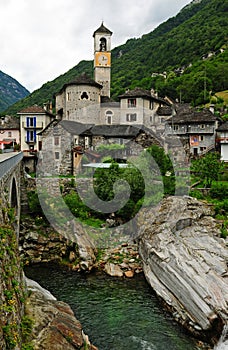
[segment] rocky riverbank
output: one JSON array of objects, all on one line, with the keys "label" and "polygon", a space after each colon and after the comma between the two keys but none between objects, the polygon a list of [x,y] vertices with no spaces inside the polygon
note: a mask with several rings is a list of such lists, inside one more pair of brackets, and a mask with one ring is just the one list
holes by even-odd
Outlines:
[{"label": "rocky riverbank", "polygon": [[72,310],[66,303],[59,301],[50,293],[44,289],[35,282],[26,278],[25,280],[28,288],[29,294],[25,304],[25,314],[33,321],[32,331],[30,335],[30,340],[34,350],[54,350],[52,349],[61,350],[99,350],[90,343],[88,336],[84,334],[80,322],[76,319]]},{"label": "rocky riverbank", "polygon": [[[87,260],[82,260],[79,254],[77,244],[60,235],[56,232],[40,218],[35,220],[27,215],[26,220],[22,221],[20,236],[20,255],[25,265],[41,263],[55,262],[67,265],[71,269],[79,272],[83,271],[87,271]],[[96,249],[95,254],[96,255],[93,264],[93,269],[103,270],[108,274],[112,276],[120,277],[124,276],[130,278],[143,271],[142,266],[142,262],[138,252],[138,245],[132,242],[128,242],[120,243],[116,242],[113,247],[111,247]]]},{"label": "rocky riverbank", "polygon": [[[122,232],[117,227],[117,234],[109,237],[113,240],[109,247],[94,249],[92,258],[82,244],[80,254],[77,243],[65,238],[57,233],[48,225],[44,225],[42,220],[30,218],[22,221],[20,240],[20,252],[25,263],[57,262],[66,264],[68,268],[79,272],[94,269],[104,270],[108,275],[126,278],[132,278],[135,274],[143,272],[152,288],[153,288],[164,304],[172,313],[174,318],[198,338],[215,344],[222,332],[222,328],[227,321],[227,266],[228,254],[225,240],[220,238],[220,227],[217,221],[212,218],[212,206],[190,197],[172,197],[164,199],[159,208],[142,211],[139,218],[138,225],[137,243],[122,240]],[[88,254],[82,255],[85,250]]]},{"label": "rocky riverbank", "polygon": [[149,283],[167,307],[171,310],[177,321],[189,330],[196,336],[213,344],[217,342],[224,326],[228,321],[228,293],[228,273],[227,269],[228,253],[225,240],[220,238],[220,228],[216,220],[212,216],[212,206],[190,197],[169,197],[162,202],[159,208],[148,210],[142,213],[139,222],[139,252],[143,262],[144,273]]}]

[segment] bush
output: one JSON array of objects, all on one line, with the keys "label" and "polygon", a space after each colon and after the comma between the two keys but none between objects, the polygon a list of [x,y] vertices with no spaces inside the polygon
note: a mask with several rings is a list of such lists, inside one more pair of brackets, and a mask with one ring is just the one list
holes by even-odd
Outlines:
[{"label": "bush", "polygon": [[28,202],[29,208],[32,213],[32,214],[41,215],[42,217],[43,213],[40,203],[38,195],[36,191],[31,191],[29,192],[28,193]]},{"label": "bush", "polygon": [[226,216],[228,213],[228,199],[226,199],[222,201],[218,201],[214,202],[214,207],[216,215],[221,215]]},{"label": "bush", "polygon": [[204,199],[204,196],[201,191],[195,189],[195,190],[190,191],[189,195],[192,197],[193,197],[199,200]]},{"label": "bush", "polygon": [[209,193],[212,199],[213,198],[220,199],[222,200],[228,198],[228,183],[214,183],[211,188]]}]

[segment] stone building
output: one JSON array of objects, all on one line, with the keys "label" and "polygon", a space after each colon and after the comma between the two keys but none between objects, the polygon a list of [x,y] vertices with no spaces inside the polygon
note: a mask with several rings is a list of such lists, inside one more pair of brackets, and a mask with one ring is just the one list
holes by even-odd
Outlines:
[{"label": "stone building", "polygon": [[39,153],[39,171],[46,176],[59,175],[66,175],[77,174],[81,169],[81,162],[83,154],[90,160],[100,161],[103,155],[97,151],[102,145],[122,145],[123,147],[117,150],[109,151],[108,155],[115,159],[121,159],[126,161],[128,157],[136,155],[145,148],[153,144],[162,145],[162,139],[159,139],[155,133],[142,125],[106,125],[84,124],[78,122],[66,120],[59,120],[55,119],[38,135],[43,139],[41,151]]},{"label": "stone building", "polygon": [[[56,120],[49,125],[39,135],[40,144],[43,143],[41,156],[44,163],[44,154],[47,160],[45,167],[48,173],[53,169],[61,174],[73,174],[79,169],[82,156],[85,152],[93,152],[94,159],[100,159],[96,152],[98,147],[102,144],[129,144],[130,140],[139,144],[145,148],[155,143],[162,145],[167,152],[171,150],[178,155],[174,157],[179,161],[179,154],[185,148],[188,155],[197,155],[206,152],[215,146],[215,131],[218,126],[218,119],[209,111],[198,111],[183,106],[179,107],[167,99],[161,99],[152,89],[151,91],[140,88],[129,90],[119,96],[119,101],[113,101],[110,97],[111,73],[111,40],[112,32],[104,26],[103,21],[101,25],[93,34],[94,42],[94,79],[83,74],[63,85],[60,91],[56,93]],[[175,133],[175,140],[171,137]]]},{"label": "stone building", "polygon": [[[110,99],[111,71],[111,38],[112,32],[104,26],[103,21],[101,25],[93,34],[94,42],[94,80],[84,74],[65,84],[56,95],[56,110],[58,118],[65,120],[70,120],[86,124],[91,123],[98,125],[144,125],[156,131],[159,125],[164,130],[164,122],[171,113],[170,103],[167,101],[158,97],[153,91],[149,91],[139,88],[126,92],[119,96],[119,101],[115,102]],[[166,106],[165,115],[161,115],[163,105]],[[166,113],[169,108],[169,114]],[[159,115],[156,113],[159,109]]]},{"label": "stone building", "polygon": [[207,109],[199,110],[195,108],[190,108],[187,104],[179,107],[173,116],[166,121],[165,134],[168,136],[176,135],[179,136],[183,144],[186,149],[186,152],[190,154],[190,156],[195,156],[202,155],[215,148],[216,129],[217,129],[220,122],[219,118],[215,116],[212,112]]}]

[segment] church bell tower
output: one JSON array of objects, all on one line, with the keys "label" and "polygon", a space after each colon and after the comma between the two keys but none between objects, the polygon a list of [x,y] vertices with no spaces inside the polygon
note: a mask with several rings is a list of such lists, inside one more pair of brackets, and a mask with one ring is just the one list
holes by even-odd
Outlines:
[{"label": "church bell tower", "polygon": [[110,91],[111,69],[111,38],[112,32],[104,26],[103,21],[101,25],[93,34],[94,40],[94,80],[98,83],[102,85],[103,87],[101,91],[101,96],[110,97]]}]

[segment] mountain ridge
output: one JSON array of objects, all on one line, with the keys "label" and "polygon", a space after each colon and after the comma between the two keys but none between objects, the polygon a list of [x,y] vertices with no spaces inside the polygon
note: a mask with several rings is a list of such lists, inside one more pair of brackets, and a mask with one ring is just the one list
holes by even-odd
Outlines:
[{"label": "mountain ridge", "polygon": [[0,70],[0,111],[1,111],[5,109],[9,106],[21,99],[30,94],[30,92],[15,79],[7,74]]}]

